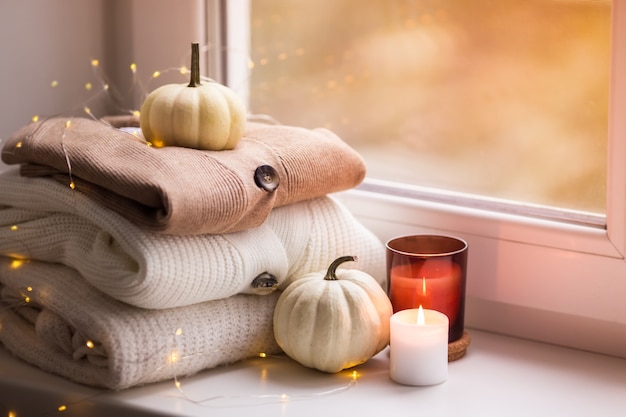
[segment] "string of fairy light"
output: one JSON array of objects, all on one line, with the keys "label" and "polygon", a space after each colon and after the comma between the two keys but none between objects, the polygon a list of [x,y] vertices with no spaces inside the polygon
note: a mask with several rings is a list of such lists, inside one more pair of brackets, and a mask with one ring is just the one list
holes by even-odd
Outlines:
[{"label": "string of fairy light", "polygon": [[[150,361],[155,356],[161,357],[162,366],[154,368],[151,372],[158,372],[167,367],[172,367],[172,382],[175,389],[179,394],[178,398],[198,406],[207,407],[216,407],[215,403],[219,400],[235,400],[231,407],[277,403],[285,403],[323,397],[338,394],[346,391],[356,384],[360,376],[356,370],[348,370],[342,373],[348,379],[346,383],[337,387],[315,392],[303,393],[286,393],[288,392],[263,394],[229,395],[218,394],[200,398],[187,393],[183,386],[183,380],[177,374],[176,369],[182,361],[196,359],[202,356],[219,353],[219,350],[208,351],[185,355],[181,355],[178,343],[179,338],[184,334],[183,328],[179,327],[171,334],[174,339],[173,348],[164,340],[163,347],[150,357],[140,361],[126,361],[127,365]],[[36,306],[36,302],[33,298],[34,288],[30,284],[18,289],[21,297],[15,300],[3,300],[4,308],[16,310],[23,307]],[[95,394],[89,395],[79,400],[69,403],[61,403],[47,413],[42,409],[42,416],[65,412],[85,401],[93,399],[108,392],[107,390],[100,390]],[[29,260],[25,259],[13,259],[10,265],[10,269],[19,269]],[[278,360],[282,359],[286,360],[286,356],[269,355],[264,352],[258,352],[258,358],[263,359],[272,358]],[[95,348],[100,342],[88,338],[83,344],[90,350]],[[8,410],[7,417],[19,417],[19,410]],[[148,379],[150,374],[146,374],[143,379]],[[136,384],[142,384],[140,379]]]},{"label": "string of fairy light", "polygon": [[[184,334],[183,328],[179,327],[172,332],[175,349],[169,348],[167,342],[163,342],[163,348],[144,361],[153,360],[155,355],[160,356],[162,365],[156,368],[151,372],[159,372],[165,367],[172,367],[172,384],[178,394],[178,398],[201,407],[215,407],[218,400],[234,400],[233,407],[248,405],[252,402],[257,404],[280,403],[311,399],[338,394],[347,390],[355,385],[360,376],[357,371],[349,370],[342,373],[348,381],[337,387],[306,393],[272,393],[237,395],[216,394],[199,398],[188,393],[184,388],[183,379],[177,375],[176,369],[183,360],[192,360],[204,355],[219,353],[219,351],[196,352],[190,355],[181,355],[178,346],[178,341]],[[98,59],[92,59],[90,63],[94,73],[99,81],[95,84],[89,81],[84,84],[84,90],[92,94],[78,106],[63,113],[44,117],[38,114],[31,116],[31,122],[36,123],[54,117],[59,117],[81,111],[89,118],[108,124],[93,113],[89,104],[105,95],[114,100],[110,93],[110,86],[107,82]],[[3,309],[17,310],[25,307],[38,306],[36,300],[36,288],[28,284],[18,290],[15,299],[2,299]],[[22,246],[23,254],[12,254],[9,269],[18,270],[30,261],[30,250],[19,238],[19,234],[22,229],[18,223],[8,226],[11,232],[12,240]],[[105,388],[94,394],[73,402],[59,403],[54,409],[40,411],[42,416],[66,412],[81,403],[108,392]],[[61,141],[69,176],[69,188],[74,191],[76,187],[72,174],[71,158],[66,149],[63,140],[68,130],[72,128],[73,116],[68,116],[64,126]],[[144,84],[137,76],[138,67],[136,63],[130,63],[129,68],[133,76],[130,92],[139,89],[145,96],[149,83]],[[190,72],[185,65],[152,72],[150,80],[157,79],[166,73],[175,71],[184,76]],[[101,345],[97,340],[85,339],[84,346],[90,351]],[[252,119],[259,119],[273,123],[277,123],[272,117],[263,115],[248,115]],[[6,410],[6,417],[20,417],[20,410]],[[139,109],[124,109],[124,113],[139,118]],[[262,359],[287,357],[269,355],[264,352],[258,352],[258,358]],[[57,80],[52,80],[49,86],[54,89],[59,88],[61,83]],[[207,77],[202,77],[203,81],[214,81]],[[128,133],[136,140],[137,133]],[[19,142],[14,147],[20,148],[23,144]],[[254,64],[250,59],[249,64],[251,70]],[[0,332],[2,332],[2,324],[0,320]],[[147,147],[154,145],[146,142]]]}]

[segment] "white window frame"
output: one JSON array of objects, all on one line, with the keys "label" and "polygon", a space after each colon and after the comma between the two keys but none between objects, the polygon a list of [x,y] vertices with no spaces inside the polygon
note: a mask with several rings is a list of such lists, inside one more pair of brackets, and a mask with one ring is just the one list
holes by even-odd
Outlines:
[{"label": "white window frame", "polygon": [[[337,195],[357,217],[383,240],[403,234],[432,232],[457,235],[466,239],[470,245],[467,293],[466,326],[626,357],[626,303],[621,301],[626,294],[625,238],[626,234],[626,5],[623,0],[614,0],[613,7],[611,80],[607,199],[607,216],[587,216],[571,212],[561,212],[558,221],[551,217],[551,211],[541,207],[517,204],[418,187],[389,189],[385,182],[368,178],[361,188]],[[217,3],[226,8],[225,48],[238,53],[227,54],[226,77],[228,83],[247,99],[248,55],[240,52],[249,46],[249,0],[209,1],[209,5]]]}]

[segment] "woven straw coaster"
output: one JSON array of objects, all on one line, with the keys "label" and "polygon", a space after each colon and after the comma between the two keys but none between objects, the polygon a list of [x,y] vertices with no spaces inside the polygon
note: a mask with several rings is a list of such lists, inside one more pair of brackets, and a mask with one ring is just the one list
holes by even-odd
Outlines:
[{"label": "woven straw coaster", "polygon": [[471,342],[471,338],[468,332],[464,331],[461,338],[453,342],[448,344],[448,362],[452,362],[457,360],[463,357],[466,353],[466,351]]}]

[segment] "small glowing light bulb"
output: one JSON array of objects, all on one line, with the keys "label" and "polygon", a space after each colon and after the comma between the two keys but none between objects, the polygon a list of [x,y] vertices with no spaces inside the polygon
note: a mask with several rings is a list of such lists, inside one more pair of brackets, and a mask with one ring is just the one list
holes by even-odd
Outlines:
[{"label": "small glowing light bulb", "polygon": [[85,344],[89,349],[93,349],[94,347],[95,346],[93,341],[89,340],[87,340]]},{"label": "small glowing light bulb", "polygon": [[255,65],[254,61],[250,60],[248,62],[248,68],[250,69],[252,69],[256,66]]},{"label": "small glowing light bulb", "polygon": [[161,148],[165,146],[165,144],[162,140],[158,139],[154,138],[156,139],[152,139],[152,141],[147,143],[151,143],[150,147],[151,146],[153,146],[156,148]]},{"label": "small glowing light bulb", "polygon": [[58,87],[59,83],[57,80],[53,80],[50,84],[51,88],[55,88]]},{"label": "small glowing light bulb", "polygon": [[77,187],[76,186],[74,182],[72,180],[69,184],[69,188],[73,190]]},{"label": "small glowing light bulb", "polygon": [[174,384],[176,388],[180,390],[181,389],[181,385],[180,381],[176,380],[175,380]]},{"label": "small glowing light bulb", "polygon": [[84,109],[85,113],[89,115],[92,115],[91,110],[89,107],[85,106]]},{"label": "small glowing light bulb", "polygon": [[184,75],[188,73],[188,68],[185,66],[181,66],[180,68],[180,72],[183,76]]},{"label": "small glowing light bulb", "polygon": [[132,113],[133,116],[138,117],[140,116],[140,111],[138,110],[133,110]]},{"label": "small glowing light bulb", "polygon": [[281,394],[280,396],[280,400],[283,401],[287,401],[289,398],[288,394]]},{"label": "small glowing light bulb", "polygon": [[57,408],[59,412],[62,412],[67,410],[67,406],[65,405],[61,405]]},{"label": "small glowing light bulb", "polygon": [[158,78],[161,74],[161,72],[159,71],[155,71],[154,73],[153,71],[152,77],[154,78]]},{"label": "small glowing light bulb", "polygon": [[37,122],[39,120],[39,116],[37,115],[35,115],[31,118],[32,122]]},{"label": "small glowing light bulb", "polygon": [[24,302],[26,303],[30,303],[31,300],[30,297],[26,296],[25,298],[24,296]]},{"label": "small glowing light bulb", "polygon": [[21,148],[23,143],[21,142],[23,141],[20,141],[16,143],[15,147],[17,148]]},{"label": "small glowing light bulb", "polygon": [[183,331],[182,332],[182,328],[177,328],[175,332],[175,335],[178,336],[182,335]]},{"label": "small glowing light bulb", "polygon": [[18,226],[16,225],[12,225],[10,228],[11,231],[16,231],[18,230]]},{"label": "small glowing light bulb", "polygon": [[33,288],[31,286],[27,286],[26,289],[27,292],[32,292]]},{"label": "small glowing light bulb", "polygon": [[85,89],[88,91],[90,91],[91,90],[93,86],[91,82],[87,82],[85,85]]},{"label": "small glowing light bulb", "polygon": [[67,120],[65,123],[65,128],[67,129],[71,127],[71,120]]},{"label": "small glowing light bulb", "polygon": [[170,359],[172,363],[176,363],[178,361],[179,357],[177,352],[175,351],[173,351],[170,355]]},{"label": "small glowing light bulb", "polygon": [[259,355],[260,358],[266,358],[267,356],[268,355],[264,352],[260,352]]},{"label": "small glowing light bulb", "polygon": [[352,374],[352,380],[355,381],[358,379],[358,373],[357,371],[353,371]]},{"label": "small glowing light bulb", "polygon": [[17,417],[17,415],[14,411],[10,410],[7,415],[7,417]]},{"label": "small glowing light bulb", "polygon": [[10,265],[11,269],[17,269],[21,267],[23,265],[24,261],[20,259],[13,259]]},{"label": "small glowing light bulb", "polygon": [[98,67],[99,65],[99,60],[97,59],[92,59],[91,61],[91,65],[94,67]]},{"label": "small glowing light bulb", "polygon": [[137,69],[137,67],[136,63],[131,63],[130,65],[130,69],[132,73],[136,73]]},{"label": "small glowing light bulb", "polygon": [[103,87],[105,91],[108,91],[109,89],[109,85],[107,82]]}]

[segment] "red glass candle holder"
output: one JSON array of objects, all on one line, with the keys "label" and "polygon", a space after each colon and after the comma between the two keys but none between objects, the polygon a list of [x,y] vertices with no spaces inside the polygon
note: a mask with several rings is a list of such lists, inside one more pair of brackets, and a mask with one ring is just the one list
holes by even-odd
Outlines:
[{"label": "red glass candle holder", "polygon": [[448,339],[450,343],[458,340],[463,336],[464,324],[466,273],[468,246],[464,240],[455,237],[439,235],[412,235],[394,238],[387,242],[387,275],[389,286],[388,291],[394,313],[401,310],[423,307],[444,313],[448,318],[450,323]]}]

